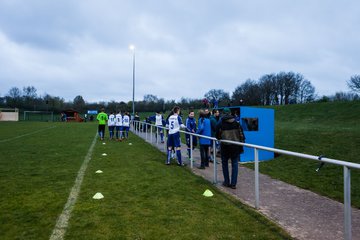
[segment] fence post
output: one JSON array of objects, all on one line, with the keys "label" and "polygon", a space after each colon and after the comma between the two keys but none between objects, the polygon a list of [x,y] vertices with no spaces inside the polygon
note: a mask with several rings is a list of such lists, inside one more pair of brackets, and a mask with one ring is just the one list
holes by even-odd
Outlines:
[{"label": "fence post", "polygon": [[189,155],[190,161],[190,167],[193,168],[193,135],[190,135],[189,133],[190,139],[190,157]]},{"label": "fence post", "polygon": [[153,128],[151,124],[149,124],[150,126],[150,143],[154,142],[152,141],[153,139]]},{"label": "fence post", "polygon": [[259,153],[257,148],[254,148],[254,152],[255,170],[255,208],[258,209],[259,207]]},{"label": "fence post", "polygon": [[145,139],[147,142],[148,134],[148,125],[149,124],[145,123]]},{"label": "fence post", "polygon": [[214,149],[213,153],[214,159],[213,158],[214,162],[213,160],[214,172],[214,182],[212,183],[217,184],[217,169],[216,154],[216,143],[214,139],[213,141],[213,149]]},{"label": "fence post", "polygon": [[344,166],[344,239],[346,240],[350,240],[352,239],[352,235],[351,228],[352,230],[351,223],[351,176],[350,169],[346,166]]}]

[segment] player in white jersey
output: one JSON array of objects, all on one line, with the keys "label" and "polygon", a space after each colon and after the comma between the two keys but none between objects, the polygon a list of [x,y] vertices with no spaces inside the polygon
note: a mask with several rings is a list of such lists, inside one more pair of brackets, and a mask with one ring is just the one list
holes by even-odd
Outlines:
[{"label": "player in white jersey", "polygon": [[157,128],[156,129],[156,138],[158,137],[158,133],[159,135],[160,133],[161,143],[164,143],[163,137],[164,139],[163,127],[162,129],[163,123],[163,117],[160,112],[156,112],[155,120],[155,124]]},{"label": "player in white jersey", "polygon": [[122,120],[123,120],[123,131],[125,139],[129,138],[128,137],[128,134],[130,126],[130,119],[129,114],[130,113],[126,112],[125,113]]},{"label": "player in white jersey", "polygon": [[116,135],[116,140],[118,141],[122,141],[122,130],[123,132],[122,125],[123,125],[122,120],[122,116],[120,110],[117,115],[116,113],[115,119]]},{"label": "player in white jersey", "polygon": [[168,144],[167,159],[166,164],[170,166],[170,162],[172,149],[173,147],[176,151],[177,158],[177,162],[179,166],[184,166],[183,162],[182,164],[181,153],[181,152],[180,131],[179,133],[180,128],[186,128],[186,126],[182,123],[182,119],[179,115],[180,111],[180,107],[176,106],[175,106],[173,110],[173,114],[169,117],[166,123],[166,127],[170,128],[169,129],[169,132],[167,146]]},{"label": "player in white jersey", "polygon": [[110,138],[110,140],[112,140],[114,135],[115,123],[115,116],[113,112],[111,112],[108,118],[108,126]]}]

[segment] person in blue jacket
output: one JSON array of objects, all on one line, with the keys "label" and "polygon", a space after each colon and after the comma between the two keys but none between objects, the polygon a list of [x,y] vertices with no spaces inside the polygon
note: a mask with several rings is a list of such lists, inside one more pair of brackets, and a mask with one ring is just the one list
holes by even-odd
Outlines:
[{"label": "person in blue jacket", "polygon": [[[200,150],[201,160],[201,164],[199,168],[200,169],[204,169],[209,166],[209,149],[211,142],[211,140],[206,138],[201,138],[200,136],[199,140]],[[203,135],[209,137],[211,137],[211,124],[209,118],[207,118],[206,114],[202,109],[200,112],[200,116],[198,126],[197,134]]]},{"label": "person in blue jacket", "polygon": [[[197,129],[197,125],[195,117],[194,110],[191,109],[189,112],[188,118],[186,120],[186,132],[196,133]],[[191,136],[190,134],[185,134],[187,147],[188,155],[188,156],[190,159],[192,158],[190,148],[191,148],[190,143],[190,138],[192,137],[192,143],[193,151],[197,145],[197,137],[195,136]]]}]

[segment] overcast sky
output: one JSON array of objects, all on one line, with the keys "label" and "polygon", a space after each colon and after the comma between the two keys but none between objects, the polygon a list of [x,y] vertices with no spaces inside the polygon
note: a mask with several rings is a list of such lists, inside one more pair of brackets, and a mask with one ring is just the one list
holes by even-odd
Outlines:
[{"label": "overcast sky", "polygon": [[321,0],[167,0],[140,1],[100,0],[0,0],[0,96],[6,95],[11,87],[36,86],[39,95],[47,94],[63,97],[67,100],[73,100],[75,96],[82,95],[87,102],[115,100],[120,101],[128,101],[132,99],[132,53],[129,49],[130,44],[136,45],[136,89],[135,100],[142,100],[145,94],[152,94],[164,99],[201,98],[209,89],[223,89],[231,94],[235,88],[249,78],[256,80],[264,74],[285,71],[299,72],[314,85],[319,95],[331,95],[338,91],[348,91],[346,82],[352,75],[360,74],[360,1],[354,0],[335,1]]}]

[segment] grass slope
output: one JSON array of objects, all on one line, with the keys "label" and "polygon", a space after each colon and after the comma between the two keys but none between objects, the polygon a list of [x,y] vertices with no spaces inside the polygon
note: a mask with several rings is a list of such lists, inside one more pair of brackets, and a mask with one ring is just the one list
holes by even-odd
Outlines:
[{"label": "grass slope", "polygon": [[[360,150],[359,146],[360,140],[360,102],[335,102],[333,103],[318,103],[298,105],[279,106],[275,107],[275,120],[276,124],[275,131],[275,147],[282,149],[314,155],[324,155],[329,158],[353,162],[360,163]],[[261,163],[260,170],[264,173],[276,178],[298,186],[338,200],[343,202],[343,167],[327,164],[323,167],[318,174],[315,170],[319,164],[313,161],[285,156],[281,156],[275,160]],[[352,170],[352,204],[359,208],[360,206],[360,172],[357,170]]]}]

